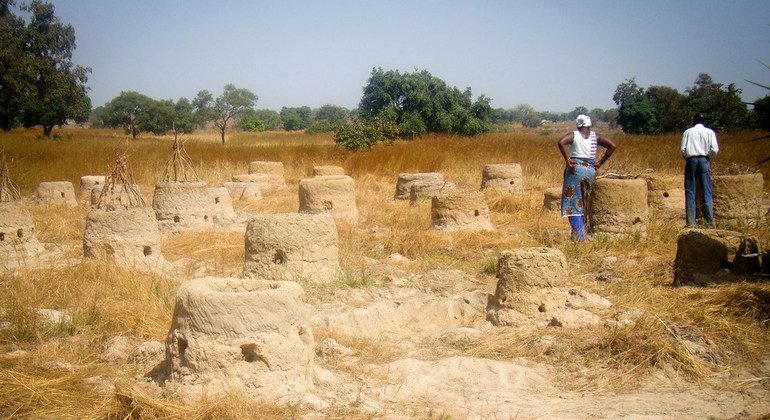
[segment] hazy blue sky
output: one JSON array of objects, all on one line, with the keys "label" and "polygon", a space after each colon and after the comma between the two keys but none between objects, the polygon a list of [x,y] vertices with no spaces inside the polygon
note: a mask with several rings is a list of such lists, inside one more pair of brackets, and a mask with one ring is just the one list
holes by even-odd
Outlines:
[{"label": "hazy blue sky", "polygon": [[610,108],[615,87],[625,79],[635,76],[639,86],[662,85],[685,91],[702,71],[711,75],[717,83],[735,83],[749,102],[767,94],[743,79],[770,83],[770,71],[756,60],[770,61],[770,1],[657,0],[611,1],[368,1],[124,0],[53,0],[58,18],[75,26],[77,40],[76,63],[93,68],[88,84],[94,107],[105,103],[124,90],[134,90],[157,99],[193,98],[203,88],[218,96],[226,82],[252,91],[260,97],[256,107],[279,110],[281,106],[318,106],[328,103],[355,108],[373,67],[406,71],[425,69],[460,89],[471,87],[475,98],[481,93],[493,98],[492,107],[510,108],[525,102],[540,110],[567,112],[578,106]]}]

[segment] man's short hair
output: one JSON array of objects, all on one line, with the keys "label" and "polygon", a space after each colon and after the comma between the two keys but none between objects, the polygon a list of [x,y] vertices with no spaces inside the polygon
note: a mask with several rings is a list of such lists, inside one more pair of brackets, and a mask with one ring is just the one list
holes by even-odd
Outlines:
[{"label": "man's short hair", "polygon": [[692,120],[693,124],[698,124],[703,123],[704,119],[704,117],[702,113],[695,113],[693,116]]}]

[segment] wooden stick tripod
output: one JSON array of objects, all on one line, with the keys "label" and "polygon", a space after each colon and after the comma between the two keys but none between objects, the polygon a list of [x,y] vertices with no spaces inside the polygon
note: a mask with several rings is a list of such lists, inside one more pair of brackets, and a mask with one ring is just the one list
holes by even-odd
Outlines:
[{"label": "wooden stick tripod", "polygon": [[117,153],[115,165],[110,172],[96,204],[97,208],[113,211],[119,208],[124,208],[145,207],[145,202],[137,188],[134,180],[128,166],[127,150],[124,150]]},{"label": "wooden stick tripod", "polygon": [[185,149],[182,141],[178,139],[176,132],[175,132],[172,156],[167,163],[164,171],[163,180],[165,182],[199,181],[200,179],[195,171],[193,167],[193,163]]}]

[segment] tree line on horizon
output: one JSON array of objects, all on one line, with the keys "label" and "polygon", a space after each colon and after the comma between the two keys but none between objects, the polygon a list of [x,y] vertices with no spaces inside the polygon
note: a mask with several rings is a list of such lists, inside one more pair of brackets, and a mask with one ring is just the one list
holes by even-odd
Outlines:
[{"label": "tree line on horizon", "polygon": [[693,112],[703,113],[709,126],[718,130],[770,129],[770,94],[748,105],[740,99],[741,89],[715,82],[708,74],[702,73],[684,93],[667,86],[639,87],[633,77],[619,84],[612,95],[617,108],[607,109],[578,107],[567,113],[537,111],[527,103],[508,109],[491,107],[492,99],[482,94],[474,99],[470,87],[463,90],[450,86],[426,70],[406,72],[373,68],[358,106],[351,110],[329,103],[313,110],[308,106],[284,107],[279,111],[254,108],[259,96],[248,90],[227,83],[218,97],[203,89],[192,99],[154,99],[135,91],[124,91],[104,105],[92,110],[86,84],[91,69],[73,64],[71,58],[76,45],[74,28],[61,22],[54,14],[54,6],[39,0],[33,0],[19,9],[29,15],[28,21],[12,12],[15,0],[0,0],[0,128],[6,131],[16,127],[43,127],[43,136],[49,137],[53,128],[73,120],[80,123],[89,122],[91,127],[119,127],[135,138],[143,132],[180,135],[211,124],[217,129],[223,144],[228,129],[235,128],[242,131],[303,130],[308,133],[333,132],[335,141],[349,149],[369,147],[378,142],[391,142],[397,139],[411,139],[427,133],[473,136],[486,132],[504,130],[512,124],[533,128],[548,122],[572,120],[579,114],[590,114],[595,121],[604,121],[631,134],[662,134],[678,132],[688,128]]}]

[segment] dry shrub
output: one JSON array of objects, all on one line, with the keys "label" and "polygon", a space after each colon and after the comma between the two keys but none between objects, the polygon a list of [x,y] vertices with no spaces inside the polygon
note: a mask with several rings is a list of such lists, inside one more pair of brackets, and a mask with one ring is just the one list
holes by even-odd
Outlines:
[{"label": "dry shrub", "polygon": [[91,366],[68,369],[49,368],[34,364],[29,358],[19,358],[0,357],[0,416],[7,418],[45,418],[72,419],[107,418],[108,410],[104,407],[105,398],[94,391],[93,386],[85,382],[85,378],[99,374],[99,370]]},{"label": "dry shrub", "polygon": [[243,269],[245,248],[243,233],[229,232],[193,232],[182,235],[164,235],[162,243],[162,250],[164,257],[172,261],[176,261],[185,258],[196,264],[206,265],[208,274],[225,277],[238,276]]},{"label": "dry shrub", "polygon": [[[172,310],[175,284],[172,280],[158,276],[146,274],[118,267],[106,261],[84,261],[74,267],[29,271],[15,276],[8,274],[0,275],[0,308],[10,325],[0,331],[0,343],[6,345],[21,342],[37,342],[55,336],[75,334],[103,335],[131,334],[136,336],[160,339],[167,332]],[[46,324],[35,315],[35,310],[40,308],[55,309],[69,314],[72,319],[71,323],[59,326]]]},{"label": "dry shrub", "polygon": [[397,346],[383,339],[375,339],[350,335],[346,334],[326,328],[315,328],[313,333],[316,343],[320,343],[326,339],[331,338],[341,345],[346,347],[352,350],[351,354],[345,356],[355,357],[355,363],[342,363],[343,361],[337,358],[330,360],[324,360],[325,366],[335,369],[340,369],[355,372],[360,368],[368,364],[386,364],[394,361],[404,356],[404,351]]},{"label": "dry shrub", "polygon": [[0,358],[0,387],[3,391],[0,395],[0,416],[12,418],[101,419],[155,419],[159,418],[172,419],[282,419],[299,417],[301,411],[295,406],[285,406],[255,401],[247,397],[240,391],[234,390],[221,395],[193,400],[177,398],[160,398],[150,395],[132,380],[124,379],[116,381],[114,392],[99,393],[90,379],[105,372],[97,366],[72,367],[68,369],[60,369],[41,366],[28,359],[19,359]]},{"label": "dry shrub", "polygon": [[256,418],[269,420],[276,419],[299,418],[302,413],[298,407],[273,404],[253,400],[239,390],[232,390],[224,394],[215,396],[205,396],[199,400],[193,400],[178,398],[165,398],[161,399],[149,395],[136,385],[128,381],[121,381],[116,384],[116,390],[106,404],[107,417],[118,419],[156,419],[160,418],[169,419],[252,419]]}]

